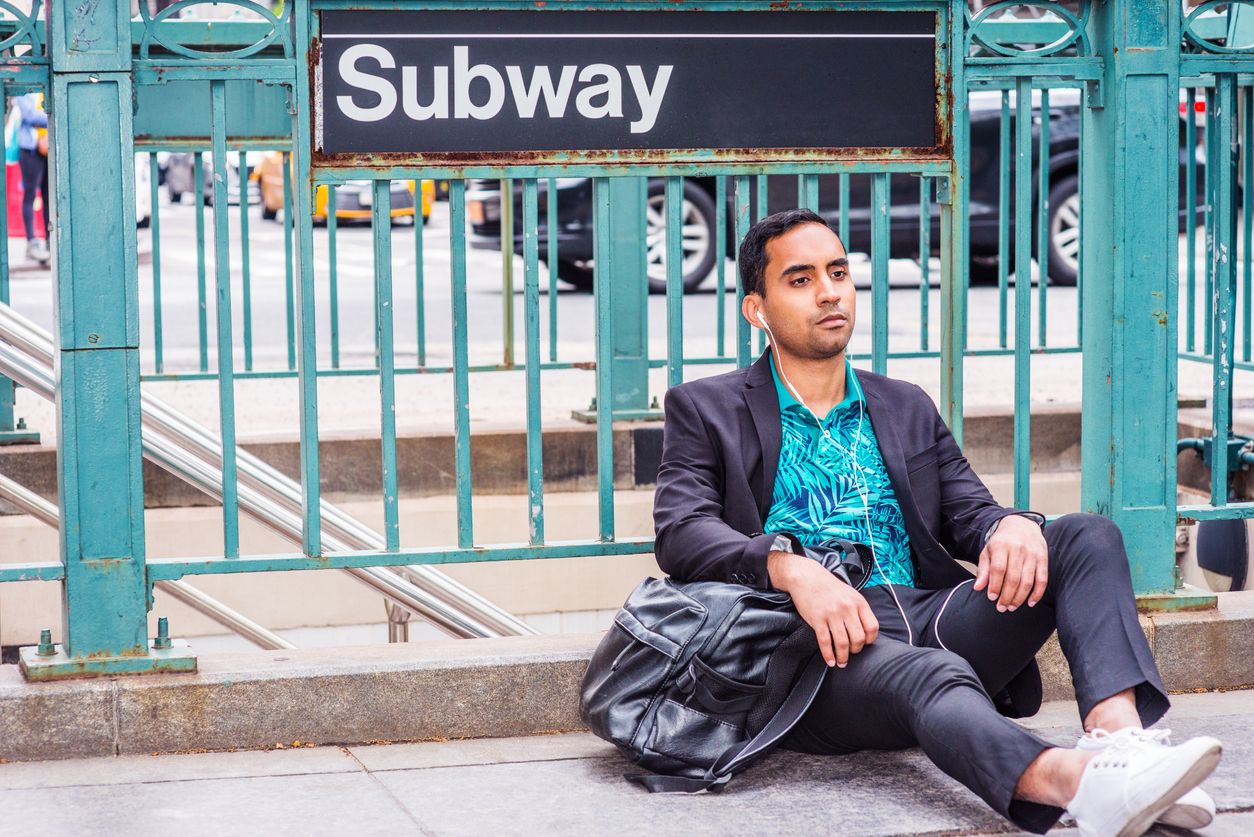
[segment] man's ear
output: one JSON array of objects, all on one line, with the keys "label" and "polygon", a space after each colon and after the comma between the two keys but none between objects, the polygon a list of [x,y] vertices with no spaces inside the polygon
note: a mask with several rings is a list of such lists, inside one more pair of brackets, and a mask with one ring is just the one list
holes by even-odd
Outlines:
[{"label": "man's ear", "polygon": [[755,292],[751,292],[745,296],[742,302],[742,313],[746,320],[753,326],[762,329],[763,325],[761,319],[762,314],[761,307],[761,297]]}]

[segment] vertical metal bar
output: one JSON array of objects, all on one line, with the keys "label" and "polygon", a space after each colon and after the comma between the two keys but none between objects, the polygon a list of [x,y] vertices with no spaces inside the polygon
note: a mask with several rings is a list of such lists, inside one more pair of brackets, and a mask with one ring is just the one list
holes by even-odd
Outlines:
[{"label": "vertical metal bar", "polygon": [[[285,303],[288,369],[294,369],[296,365],[295,345],[294,276],[293,253],[293,233],[294,227],[293,190],[290,152],[283,152],[283,176],[284,200],[283,207],[285,258]],[[327,210],[329,214],[334,212],[334,207],[328,206]]]},{"label": "vertical metal bar", "polygon": [[[734,183],[736,206],[736,215],[735,219],[737,250],[747,233],[750,226],[750,189],[748,176],[736,176]],[[748,321],[742,316],[737,316],[737,367],[747,367],[751,362],[751,330]],[[747,292],[747,281],[742,272],[743,267],[737,257],[737,312],[741,311],[743,299]]]},{"label": "vertical metal bar", "polygon": [[1242,259],[1242,332],[1243,336],[1242,357],[1245,362],[1251,361],[1252,269],[1254,262],[1254,214],[1254,202],[1251,198],[1251,193],[1254,189],[1254,149],[1250,145],[1254,140],[1254,86],[1247,86],[1242,89],[1243,99],[1243,137],[1240,145],[1241,161],[1243,165],[1242,211],[1243,235],[1244,246],[1241,251]]},{"label": "vertical metal bar", "polygon": [[538,205],[537,180],[529,178],[523,181],[523,231],[526,403],[529,539],[531,545],[544,544],[543,453],[541,415],[541,359],[540,350]]},{"label": "vertical metal bar", "polygon": [[225,80],[210,80],[213,154],[214,248],[216,290],[217,348],[220,432],[222,445],[222,492],[224,556],[229,559],[239,557],[239,522],[234,399],[232,313],[229,245],[228,156],[226,146],[226,117]]},{"label": "vertical metal bar", "polygon": [[921,324],[920,351],[929,351],[929,335],[930,329],[929,316],[931,237],[931,219],[930,198],[931,180],[926,177],[920,177],[920,233],[919,245],[921,273],[920,286],[920,318]]},{"label": "vertical metal bar", "polygon": [[198,151],[193,154],[194,171],[193,180],[195,215],[197,259],[198,329],[199,351],[199,367],[201,372],[208,372],[207,282],[206,271],[203,164],[203,153]]},{"label": "vertical metal bar", "polygon": [[[1208,88],[1204,92],[1206,109],[1205,120],[1205,146],[1206,150],[1205,171],[1206,197],[1204,219],[1206,256],[1204,275],[1204,299],[1214,300],[1214,284],[1215,210],[1217,198],[1216,175],[1225,166],[1218,154],[1215,141],[1217,133],[1214,117],[1215,103],[1214,89]],[[1204,352],[1209,354],[1214,352],[1213,311],[1211,316],[1203,317],[1204,336],[1203,340]]]},{"label": "vertical metal bar", "polygon": [[[316,192],[311,177],[312,126],[305,109],[296,108],[292,116],[292,158],[299,176],[289,195],[293,201],[284,204],[285,215],[292,217],[296,236],[294,251],[298,316],[296,323],[299,352],[296,358],[300,405],[299,419],[302,529],[302,550],[308,557],[322,554],[318,417],[316,308],[313,254],[313,218]],[[309,55],[313,33],[312,16],[306,3],[295,7],[297,55]],[[310,74],[296,73],[296,97],[298,102],[311,102]],[[328,201],[328,225],[334,217],[334,200]]]},{"label": "vertical metal bar", "polygon": [[548,297],[549,361],[556,362],[558,358],[558,277],[559,273],[558,260],[559,233],[558,210],[558,192],[555,178],[548,178],[547,183],[546,208],[546,220],[547,262],[549,273]]},{"label": "vertical metal bar", "polygon": [[812,174],[798,175],[798,205],[817,213],[819,208],[818,199],[818,176]]},{"label": "vertical metal bar", "polygon": [[613,314],[611,290],[605,280],[609,273],[610,267],[602,256],[610,250],[610,216],[613,208],[611,198],[611,180],[601,177],[593,180],[594,270],[593,286],[596,315],[596,416],[599,528],[599,538],[603,541],[613,541],[615,527],[613,471],[612,404],[613,334],[611,320]]},{"label": "vertical metal bar", "polygon": [[425,289],[424,242],[425,220],[423,212],[423,179],[415,180],[415,210],[413,228],[415,239],[415,250],[416,322],[417,356],[417,364],[420,368],[426,366]]},{"label": "vertical metal bar", "polygon": [[[8,246],[9,239],[8,226],[8,197],[7,176],[0,179],[0,206],[3,210],[0,214],[0,301],[7,305],[10,301],[10,268]],[[16,383],[9,379],[0,377],[0,431],[10,431],[15,429],[15,418],[14,411],[16,392]],[[7,155],[7,142],[6,131],[0,130],[0,155]],[[0,79],[0,102],[8,102],[5,82]],[[156,258],[154,254],[154,271],[156,271]],[[50,246],[52,242],[45,242]]]},{"label": "vertical metal bar", "polygon": [[1030,508],[1030,389],[1031,329],[1030,306],[1031,299],[1032,171],[1032,91],[1030,78],[1020,77],[1016,82],[1015,125],[1015,297],[1014,462],[1014,503],[1017,508]]},{"label": "vertical metal bar", "polygon": [[683,383],[683,260],[682,235],[683,178],[671,176],[665,179],[665,210],[666,224],[665,239],[667,303],[667,354],[668,388]]},{"label": "vertical metal bar", "polygon": [[1188,87],[1186,93],[1187,118],[1185,122],[1186,168],[1187,185],[1186,194],[1186,318],[1185,322],[1186,340],[1186,351],[1194,352],[1197,311],[1196,292],[1196,245],[1197,233],[1196,216],[1197,212],[1196,201],[1196,150],[1197,146],[1196,127],[1196,88]]},{"label": "vertical metal bar", "polygon": [[[164,370],[163,345],[163,320],[161,296],[161,263],[160,240],[159,199],[159,168],[156,152],[149,152],[150,200],[150,224],[152,255],[153,309],[153,329],[155,372],[160,375]],[[6,220],[0,220],[0,231],[7,242]],[[7,248],[0,248],[4,250],[6,283],[7,281]],[[7,206],[7,198],[0,198],[4,206]]]},{"label": "vertical metal bar", "polygon": [[1235,344],[1235,321],[1234,288],[1236,281],[1235,263],[1237,196],[1237,163],[1236,74],[1222,73],[1215,76],[1216,86],[1210,102],[1208,130],[1213,134],[1208,165],[1213,172],[1214,200],[1212,216],[1213,241],[1208,253],[1213,279],[1212,314],[1213,354],[1212,360],[1213,380],[1212,406],[1213,420],[1210,491],[1212,505],[1225,505],[1228,501],[1229,459],[1227,443],[1231,434],[1233,365]]},{"label": "vertical metal bar", "polygon": [[999,347],[1006,348],[1008,344],[1008,280],[1010,269],[1009,247],[1009,232],[1012,219],[1010,205],[1010,173],[1013,163],[1011,155],[1010,126],[1010,93],[1006,90],[1002,92],[999,130],[998,249],[999,328]]},{"label": "vertical metal bar", "polygon": [[384,532],[387,551],[399,550],[399,530],[396,431],[395,375],[394,350],[391,221],[391,182],[385,179],[373,180],[372,218],[374,253],[376,317],[376,344],[379,349],[379,382],[381,413],[382,465],[384,511]]},{"label": "vertical metal bar", "polygon": [[838,195],[840,211],[839,220],[839,236],[847,248],[849,239],[849,224],[850,174],[841,172],[838,176]]},{"label": "vertical metal bar", "polygon": [[240,151],[238,155],[240,206],[240,236],[242,279],[243,330],[245,365],[247,372],[253,369],[253,342],[250,253],[248,176],[246,152]]},{"label": "vertical metal bar", "polygon": [[338,254],[337,241],[338,237],[337,188],[335,184],[328,184],[325,186],[327,197],[328,273],[329,285],[329,336],[331,347],[331,367],[337,370],[340,366],[339,292],[338,287]]},{"label": "vertical metal bar", "polygon": [[873,332],[872,369],[876,374],[887,375],[889,340],[888,326],[890,234],[889,195],[890,175],[886,173],[872,174],[872,268]]},{"label": "vertical metal bar", "polygon": [[1048,89],[1041,89],[1041,112],[1038,147],[1038,174],[1039,178],[1038,195],[1037,255],[1038,271],[1038,345],[1044,348],[1047,344],[1047,292],[1049,280],[1048,265],[1049,259],[1048,216],[1050,208],[1048,201],[1050,185],[1050,121],[1051,115]]},{"label": "vertical metal bar", "polygon": [[467,278],[465,224],[465,180],[454,180],[450,185],[450,237],[452,292],[452,323],[453,349],[455,469],[457,492],[458,547],[467,549],[473,545],[472,498],[469,415],[467,292]]},{"label": "vertical metal bar", "polygon": [[503,355],[503,365],[507,368],[514,366],[514,196],[513,179],[500,180],[501,212],[502,293],[503,305],[502,311]]},{"label": "vertical metal bar", "polygon": [[726,296],[727,192],[727,176],[718,174],[715,179],[716,225],[715,235],[716,271],[716,355],[721,358],[726,356],[726,342],[725,338],[726,318],[725,302]]}]

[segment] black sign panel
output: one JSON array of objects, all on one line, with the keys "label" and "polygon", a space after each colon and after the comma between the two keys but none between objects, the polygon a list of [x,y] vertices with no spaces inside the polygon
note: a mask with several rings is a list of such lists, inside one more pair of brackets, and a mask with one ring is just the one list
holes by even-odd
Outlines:
[{"label": "black sign panel", "polygon": [[733,11],[322,11],[315,143],[321,155],[403,155],[478,158],[537,152],[564,152],[742,150],[725,158],[758,158],[770,149],[938,149],[937,14],[932,12],[823,11],[819,12]]}]

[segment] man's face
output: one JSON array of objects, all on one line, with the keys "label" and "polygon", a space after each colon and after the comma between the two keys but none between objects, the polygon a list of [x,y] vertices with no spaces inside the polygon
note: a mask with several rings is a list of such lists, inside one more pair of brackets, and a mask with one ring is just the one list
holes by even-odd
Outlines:
[{"label": "man's face", "polygon": [[793,228],[784,234],[769,241],[766,247],[765,297],[755,295],[776,343],[785,351],[794,356],[812,359],[832,358],[844,351],[852,337],[856,311],[856,293],[849,271],[846,251],[838,236],[827,227],[814,223],[807,223]]}]

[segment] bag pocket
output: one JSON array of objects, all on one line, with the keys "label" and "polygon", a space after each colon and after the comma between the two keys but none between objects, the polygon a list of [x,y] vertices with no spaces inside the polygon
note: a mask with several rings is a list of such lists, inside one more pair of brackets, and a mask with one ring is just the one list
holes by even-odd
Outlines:
[{"label": "bag pocket", "polygon": [[746,739],[743,728],[702,710],[690,703],[681,703],[669,697],[660,702],[655,713],[651,733],[642,753],[641,765],[659,772],[681,772],[683,766],[696,767],[697,771],[683,771],[699,775],[714,764],[725,751]]},{"label": "bag pocket", "polygon": [[629,747],[638,732],[646,711],[670,675],[687,645],[698,632],[706,618],[706,608],[667,582],[649,578],[639,585],[616,616],[613,624],[593,654],[581,688],[581,716],[595,734],[624,747]]}]

